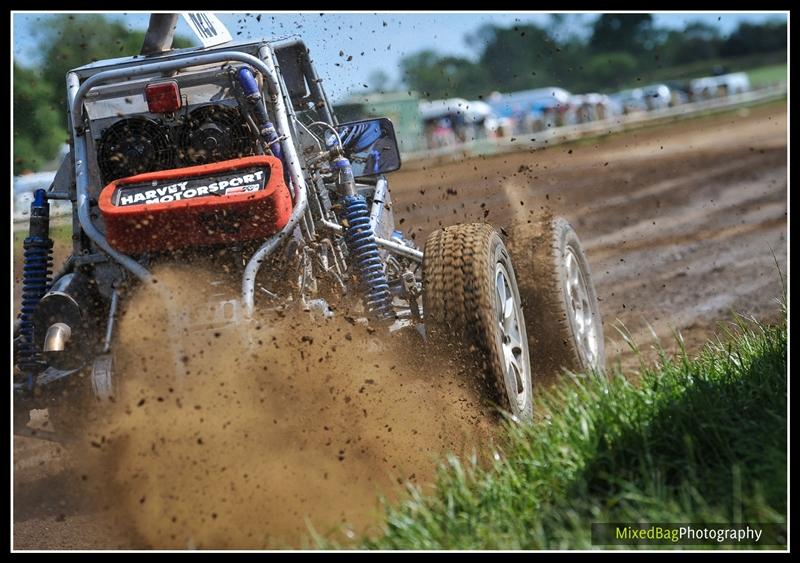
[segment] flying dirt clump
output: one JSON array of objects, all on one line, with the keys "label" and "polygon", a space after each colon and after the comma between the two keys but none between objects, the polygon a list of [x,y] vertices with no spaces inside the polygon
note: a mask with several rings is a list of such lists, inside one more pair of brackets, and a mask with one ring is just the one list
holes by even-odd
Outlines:
[{"label": "flying dirt clump", "polygon": [[[163,301],[153,291],[141,290],[130,301],[119,327],[120,393],[107,421],[100,427],[101,463],[121,498],[120,508],[133,522],[145,542],[153,548],[259,548],[298,545],[310,530],[329,535],[345,526],[362,534],[380,521],[379,494],[395,498],[402,482],[426,483],[432,479],[438,459],[446,452],[465,454],[487,447],[493,426],[489,411],[461,371],[446,359],[425,353],[423,342],[416,334],[378,338],[378,332],[342,317],[316,321],[299,309],[267,313],[246,329],[175,334],[175,324],[168,322]],[[196,270],[175,268],[155,272],[159,283],[169,288],[173,308],[188,310],[203,303],[202,276]]]}]

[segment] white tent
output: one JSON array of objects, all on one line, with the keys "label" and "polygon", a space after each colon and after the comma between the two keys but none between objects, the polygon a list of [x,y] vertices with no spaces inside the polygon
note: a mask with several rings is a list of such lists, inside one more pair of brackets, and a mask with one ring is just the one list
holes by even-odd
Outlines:
[{"label": "white tent", "polygon": [[489,99],[489,103],[496,113],[502,116],[509,116],[521,112],[528,113],[535,108],[556,107],[565,107],[570,103],[572,95],[567,91],[558,87],[547,87],[504,94],[494,93]]},{"label": "white tent", "polygon": [[468,121],[479,122],[489,117],[494,113],[490,105],[481,101],[469,101],[466,111],[466,117]]},{"label": "white tent", "polygon": [[424,120],[432,120],[446,117],[452,115],[460,115],[464,117],[466,121],[480,121],[484,119],[492,113],[491,107],[486,103],[479,101],[471,101],[461,98],[453,98],[449,99],[428,101],[421,101],[419,106],[420,112]]}]

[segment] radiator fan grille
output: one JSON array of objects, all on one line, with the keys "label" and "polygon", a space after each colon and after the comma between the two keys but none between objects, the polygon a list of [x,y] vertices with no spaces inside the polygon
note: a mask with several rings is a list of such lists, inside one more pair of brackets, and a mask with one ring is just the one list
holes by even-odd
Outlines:
[{"label": "radiator fan grille", "polygon": [[168,132],[153,120],[138,117],[121,120],[117,122],[103,132],[97,153],[99,165],[105,184],[116,179],[141,173],[166,169],[174,166],[176,153]]},{"label": "radiator fan grille", "polygon": [[188,164],[204,164],[253,155],[253,140],[248,127],[237,109],[225,106],[215,105],[208,105],[198,108],[190,113],[181,138],[181,159]]}]

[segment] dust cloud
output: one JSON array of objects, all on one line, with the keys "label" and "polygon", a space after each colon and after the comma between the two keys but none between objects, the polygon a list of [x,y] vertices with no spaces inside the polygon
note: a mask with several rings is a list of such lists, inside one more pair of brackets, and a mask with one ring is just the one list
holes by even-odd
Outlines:
[{"label": "dust cloud", "polygon": [[[464,455],[487,450],[497,425],[466,372],[441,354],[429,351],[416,333],[391,336],[341,315],[328,319],[314,319],[300,309],[269,313],[242,330],[176,334],[157,292],[142,289],[132,296],[119,323],[117,360],[120,385],[117,400],[94,428],[86,463],[105,476],[121,518],[129,519],[144,542],[152,548],[259,548],[302,547],[310,531],[338,539],[377,530],[382,512],[378,497],[399,498],[405,483],[432,483],[437,462],[448,452]],[[173,310],[190,310],[204,304],[203,274],[188,266],[155,271],[162,292],[171,295]]]}]

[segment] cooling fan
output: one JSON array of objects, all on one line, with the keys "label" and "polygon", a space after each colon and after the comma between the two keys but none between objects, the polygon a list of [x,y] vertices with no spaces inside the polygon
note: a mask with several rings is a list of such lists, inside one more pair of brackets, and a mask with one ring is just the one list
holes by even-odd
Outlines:
[{"label": "cooling fan", "polygon": [[237,109],[220,105],[206,105],[192,111],[189,116],[181,137],[181,158],[186,164],[199,165],[253,155],[253,140],[248,127]]},{"label": "cooling fan", "polygon": [[105,183],[107,184],[116,179],[141,173],[161,170],[174,167],[176,152],[168,131],[153,120],[142,117],[133,117],[116,122],[102,133],[97,152],[99,166]]}]

